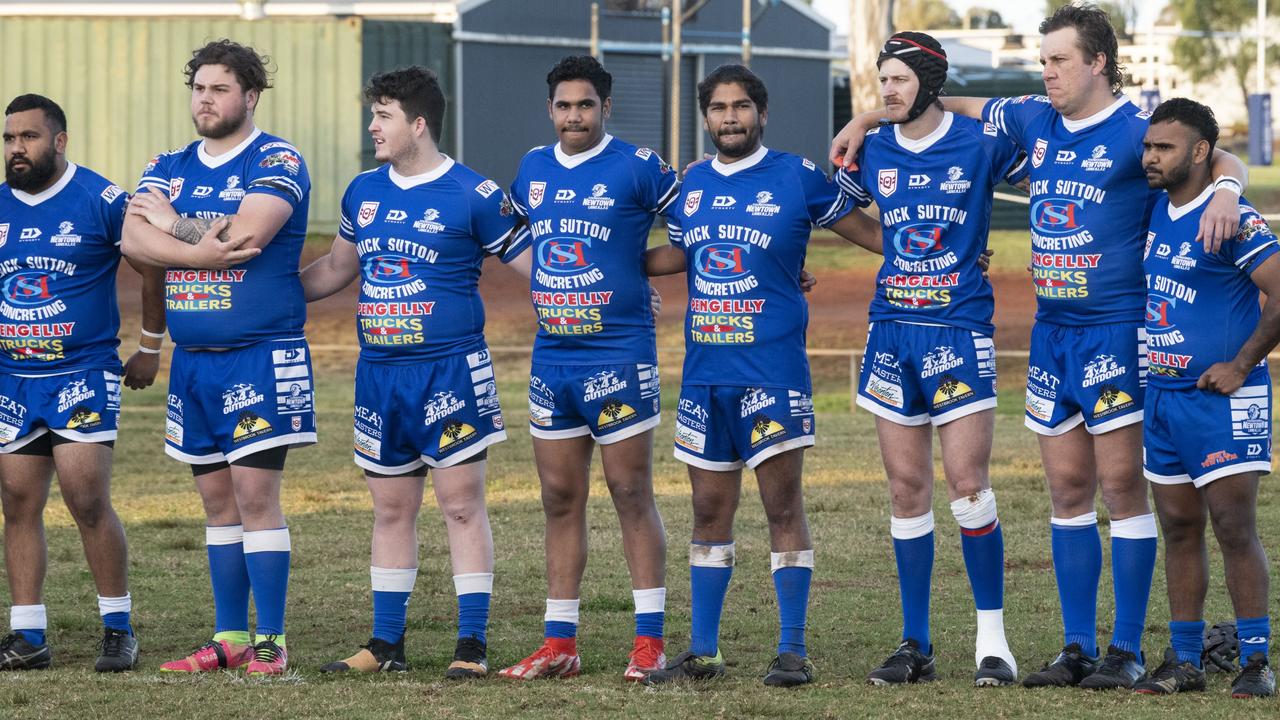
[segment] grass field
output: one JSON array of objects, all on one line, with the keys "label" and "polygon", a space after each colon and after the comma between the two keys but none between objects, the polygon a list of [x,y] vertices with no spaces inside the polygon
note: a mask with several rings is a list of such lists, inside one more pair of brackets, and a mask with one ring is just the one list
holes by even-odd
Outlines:
[{"label": "grass field", "polygon": [[[99,628],[93,589],[73,524],[55,491],[47,515],[51,567],[45,591],[56,667],[48,672],[0,675],[0,718],[195,717],[476,718],[515,717],[754,717],[821,718],[921,716],[990,718],[1042,716],[1153,718],[1228,712],[1234,717],[1276,717],[1276,702],[1245,703],[1227,698],[1228,677],[1211,676],[1210,692],[1168,700],[1075,691],[974,690],[971,680],[973,611],[956,530],[943,492],[934,501],[939,537],[933,601],[934,632],[942,681],[926,686],[873,690],[862,679],[897,642],[900,620],[888,525],[888,503],[870,415],[848,412],[847,359],[815,360],[819,444],[806,457],[806,500],[818,558],[809,618],[810,651],[819,669],[816,685],[795,691],[766,690],[758,680],[774,651],[776,619],[764,516],[750,481],[738,520],[739,561],[724,616],[723,649],[730,666],[725,682],[658,693],[620,681],[632,634],[631,597],[613,512],[597,470],[590,509],[591,553],[583,591],[583,678],[518,685],[493,679],[453,685],[440,680],[453,648],[454,600],[442,525],[431,498],[424,505],[421,527],[421,572],[410,610],[407,649],[412,671],[398,676],[326,677],[315,672],[320,664],[346,656],[369,635],[368,545],[372,508],[360,474],[350,461],[353,350],[317,354],[320,445],[291,454],[283,497],[295,544],[288,621],[291,673],[281,680],[248,682],[232,673],[188,678],[160,677],[156,667],[208,638],[212,620],[200,506],[185,466],[162,457],[165,376],[144,392],[128,392],[116,459],[114,498],[129,535],[136,624],[142,646],[142,667],[124,676],[98,677],[91,670]],[[1021,426],[1021,362],[1001,360],[1001,397],[991,469],[1007,546],[1006,626],[1023,674],[1047,661],[1061,644],[1057,599],[1048,551],[1048,507],[1034,437]],[[512,663],[534,648],[540,637],[543,606],[542,518],[530,444],[523,422],[527,355],[495,356],[511,439],[490,452],[488,497],[497,553],[497,576],[489,641],[492,666]],[[687,552],[691,521],[684,467],[670,457],[671,413],[679,381],[679,357],[663,356],[665,421],[656,434],[655,485],[670,540],[667,613],[670,655],[686,647],[689,627]],[[835,283],[874,269],[874,260],[833,243],[818,242],[810,254],[810,265],[837,270]],[[1163,565],[1157,568],[1145,647],[1153,662],[1168,641]],[[993,235],[996,272],[1021,273],[1030,252],[1020,232]],[[1275,552],[1280,513],[1266,482],[1258,515],[1264,542]],[[1207,614],[1210,623],[1231,617],[1216,558]],[[1109,577],[1105,571],[1098,633],[1104,642],[1110,630]],[[341,333],[312,338],[314,343],[350,343],[350,326]],[[814,347],[834,346],[826,335],[810,336]],[[1260,174],[1280,185],[1275,169]]]}]

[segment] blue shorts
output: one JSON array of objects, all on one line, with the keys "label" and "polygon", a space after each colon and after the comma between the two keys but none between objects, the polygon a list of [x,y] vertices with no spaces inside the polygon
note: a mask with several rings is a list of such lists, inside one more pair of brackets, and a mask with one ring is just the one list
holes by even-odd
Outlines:
[{"label": "blue shorts", "polygon": [[100,442],[116,440],[120,405],[120,378],[116,374],[101,370],[83,370],[55,375],[35,377],[0,374],[0,454],[13,452],[51,431],[64,438],[81,442]]},{"label": "blue shorts", "polygon": [[889,321],[871,323],[860,375],[856,403],[876,415],[901,425],[914,426],[929,424],[941,425],[961,417],[996,407],[996,372],[994,344],[990,337],[970,330],[953,327]]},{"label": "blue shorts", "polygon": [[171,364],[165,438],[167,455],[192,465],[235,461],[244,456],[280,446],[297,447],[317,442],[313,393],[314,385],[308,345],[304,339],[271,340],[225,351],[191,351],[175,348]]},{"label": "blue shorts", "polygon": [[681,390],[676,419],[674,455],[678,460],[702,469],[714,471],[731,471],[743,467],[754,468],[766,459],[792,449],[815,445],[815,422],[811,394],[792,389],[727,386],[683,385]]},{"label": "blue shorts", "polygon": [[1182,389],[1148,388],[1144,420],[1144,474],[1152,483],[1165,484],[1193,483],[1197,489],[1221,477],[1255,471],[1268,474],[1271,470],[1271,385],[1268,373],[1264,369],[1252,373],[1243,386],[1230,396],[1195,388]]},{"label": "blue shorts", "polygon": [[1099,434],[1142,421],[1147,368],[1146,331],[1141,325],[1123,323],[1076,327],[1037,322],[1032,328],[1025,405],[1025,425],[1039,434],[1050,436],[1062,435],[1083,422],[1089,434]]},{"label": "blue shorts", "polygon": [[657,426],[660,421],[660,383],[657,365],[647,364],[576,366],[532,363],[529,390],[530,433],[535,437],[543,439],[562,439],[590,434],[599,444],[609,444],[634,436]]},{"label": "blue shorts", "polygon": [[489,351],[482,348],[468,354],[428,361],[413,365],[392,365],[359,360],[355,380],[354,462],[363,469],[380,474],[395,475],[409,473],[422,467],[443,468],[455,465],[479,453],[489,446],[506,438]]}]

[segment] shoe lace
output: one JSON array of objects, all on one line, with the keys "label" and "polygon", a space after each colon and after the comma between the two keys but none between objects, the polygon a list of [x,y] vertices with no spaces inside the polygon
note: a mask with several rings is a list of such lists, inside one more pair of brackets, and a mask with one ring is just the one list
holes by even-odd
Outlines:
[{"label": "shoe lace", "polygon": [[122,653],[124,641],[128,636],[127,632],[112,628],[107,628],[102,639],[98,642],[97,646],[101,653],[108,656]]},{"label": "shoe lace", "polygon": [[1116,674],[1121,672],[1126,662],[1133,658],[1133,654],[1125,652],[1108,652],[1099,667],[1098,672],[1110,674]]},{"label": "shoe lace", "polygon": [[979,666],[980,669],[986,669],[993,670],[1001,668],[1002,661],[998,658],[993,656],[983,658]]},{"label": "shoe lace", "polygon": [[889,668],[905,666],[911,666],[914,662],[912,656],[911,648],[904,643],[880,665],[881,668]]},{"label": "shoe lace", "polygon": [[487,647],[477,638],[469,636],[458,639],[455,647],[454,660],[474,661],[484,656]]},{"label": "shoe lace", "polygon": [[1164,661],[1150,674],[1149,679],[1152,681],[1163,681],[1175,677],[1180,663]]},{"label": "shoe lace", "polygon": [[257,662],[268,663],[276,662],[280,657],[283,651],[275,641],[276,635],[270,635],[264,640],[254,645],[254,657]]}]

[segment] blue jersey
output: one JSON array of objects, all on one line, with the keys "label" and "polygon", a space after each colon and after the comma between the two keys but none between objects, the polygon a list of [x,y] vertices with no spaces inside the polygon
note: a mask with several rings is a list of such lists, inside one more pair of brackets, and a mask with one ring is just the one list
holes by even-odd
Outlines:
[{"label": "blue jersey", "polygon": [[1149,189],[1141,161],[1142,143],[1150,116],[1122,97],[1096,115],[1080,120],[1064,119],[1042,95],[992,100],[984,106],[984,117],[1013,138],[1029,156],[1031,209],[1032,270],[1038,308],[1036,319],[1063,325],[1089,325],[1124,322],[1141,323],[1144,291],[1140,272],[1144,234],[1156,194]]},{"label": "blue jersey", "polygon": [[119,318],[116,296],[116,274],[120,257],[119,245],[127,197],[124,191],[90,170],[69,163],[64,174],[53,186],[35,196],[0,183],[0,350],[0,372],[37,375],[97,369],[120,373],[120,362],[117,354]]},{"label": "blue jersey", "polygon": [[339,235],[356,246],[361,268],[359,301],[356,318],[362,360],[403,365],[472,352],[483,347],[484,308],[477,288],[484,257],[500,253],[507,263],[527,247],[527,234],[516,229],[513,207],[497,184],[447,157],[439,167],[421,176],[402,177],[388,165],[362,173],[350,183],[342,199]]},{"label": "blue jersey", "polygon": [[308,170],[298,150],[287,142],[256,129],[243,143],[216,158],[206,153],[204,141],[194,142],[182,149],[158,156],[148,163],[139,182],[138,193],[153,187],[167,194],[175,210],[184,217],[214,219],[237,212],[246,195],[261,193],[284,199],[294,210],[290,217],[257,257],[227,270],[167,268],[165,274],[166,318],[171,338],[179,347],[212,348],[239,347],[266,340],[302,337],[307,312],[298,267],[306,232],[310,185]]},{"label": "blue jersey", "polygon": [[685,253],[689,304],[686,315],[686,354],[682,376],[685,385],[716,385],[787,388],[809,392],[810,380],[805,345],[808,308],[799,284],[812,225],[829,226],[852,210],[848,198],[809,160],[762,147],[752,155],[728,166],[715,160],[695,166],[687,174],[669,218],[670,242]]},{"label": "blue jersey", "polygon": [[517,212],[528,220],[534,254],[531,295],[539,326],[533,350],[534,362],[559,365],[656,363],[654,320],[649,305],[649,283],[643,267],[648,235],[655,213],[664,213],[675,197],[679,183],[675,174],[652,149],[638,148],[606,135],[595,148],[574,156],[565,155],[558,146],[536,148],[525,156],[511,189]]},{"label": "blue jersey", "polygon": [[871,129],[860,152],[857,173],[838,172],[837,180],[861,207],[875,201],[880,212],[884,254],[869,315],[871,322],[893,320],[942,324],[993,335],[994,298],[991,285],[976,262],[987,247],[993,188],[1007,178],[1015,180],[1025,161],[1017,146],[994,125],[947,113],[934,133],[915,141],[902,135],[898,126]]},{"label": "blue jersey", "polygon": [[1277,239],[1263,218],[1241,197],[1238,235],[1223,244],[1218,253],[1208,254],[1196,239],[1202,214],[1214,192],[1211,185],[1195,200],[1180,208],[1170,205],[1167,194],[1161,193],[1154,208],[1147,237],[1144,267],[1147,288],[1146,321],[1150,384],[1167,388],[1193,388],[1201,374],[1213,364],[1232,360],[1256,327],[1260,318],[1259,291],[1249,278],[1250,273],[1280,249]]}]

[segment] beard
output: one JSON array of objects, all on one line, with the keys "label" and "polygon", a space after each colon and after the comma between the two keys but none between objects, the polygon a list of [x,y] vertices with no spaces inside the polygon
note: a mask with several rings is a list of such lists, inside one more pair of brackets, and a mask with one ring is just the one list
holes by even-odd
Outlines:
[{"label": "beard", "polygon": [[226,137],[241,129],[247,118],[247,108],[242,107],[239,113],[211,121],[208,125],[202,126],[200,117],[194,117],[193,122],[198,134],[205,139],[218,140]]},{"label": "beard", "polygon": [[5,179],[12,189],[24,192],[45,188],[56,173],[56,157],[54,152],[50,151],[41,155],[30,155],[20,157],[31,165],[25,170],[14,170],[15,158],[11,159],[5,165]]},{"label": "beard", "polygon": [[1192,163],[1189,153],[1183,163],[1177,166],[1171,167],[1166,171],[1160,174],[1154,182],[1149,181],[1149,186],[1153,188],[1162,188],[1167,190],[1176,188],[1186,182],[1189,179]]},{"label": "beard", "polygon": [[717,134],[712,136],[712,141],[717,150],[727,157],[737,158],[744,157],[756,149],[760,143],[761,133],[759,126],[745,129],[743,133],[726,135]]}]

